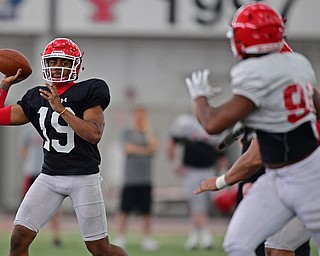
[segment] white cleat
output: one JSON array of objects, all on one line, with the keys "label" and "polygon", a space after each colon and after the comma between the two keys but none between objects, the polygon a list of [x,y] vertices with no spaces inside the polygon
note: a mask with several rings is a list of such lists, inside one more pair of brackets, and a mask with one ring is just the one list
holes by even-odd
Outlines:
[{"label": "white cleat", "polygon": [[159,249],[159,245],[158,242],[151,238],[144,238],[141,243],[141,249],[145,251],[155,251]]},{"label": "white cleat", "polygon": [[186,242],[184,246],[185,249],[188,250],[193,250],[198,248],[199,241],[199,237],[197,233],[193,232],[194,233],[190,233]]}]

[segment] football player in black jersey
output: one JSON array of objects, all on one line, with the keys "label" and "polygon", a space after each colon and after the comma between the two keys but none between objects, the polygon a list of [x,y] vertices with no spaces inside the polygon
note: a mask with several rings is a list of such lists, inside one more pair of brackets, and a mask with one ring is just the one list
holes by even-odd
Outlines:
[{"label": "football player in black jersey", "polygon": [[66,197],[70,197],[77,216],[83,238],[88,249],[92,255],[106,255],[111,256],[128,255],[123,249],[109,243],[105,207],[102,191],[100,186],[102,179],[99,173],[100,155],[97,145],[101,139],[105,125],[103,112],[110,103],[110,93],[107,83],[100,79],[91,79],[76,83],[80,71],[83,54],[75,43],[66,38],[57,38],[50,42],[46,47],[42,55],[42,66],[43,78],[48,82],[43,86],[38,86],[31,89],[15,104],[4,107],[4,102],[8,91],[11,85],[18,81],[22,70],[18,70],[15,76],[6,77],[2,79],[0,90],[0,125],[21,125],[31,122],[43,139],[44,161],[41,173],[29,190],[19,208],[14,221],[14,227],[11,239],[10,256],[28,255],[28,248],[41,228],[45,225],[61,204]]}]

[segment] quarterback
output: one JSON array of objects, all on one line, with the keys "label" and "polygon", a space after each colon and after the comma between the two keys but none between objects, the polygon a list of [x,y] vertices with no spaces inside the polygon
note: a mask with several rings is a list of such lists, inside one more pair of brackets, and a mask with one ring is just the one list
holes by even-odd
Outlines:
[{"label": "quarterback", "polygon": [[70,197],[77,216],[83,238],[87,248],[92,255],[126,256],[126,252],[119,247],[110,244],[108,239],[106,214],[102,191],[100,186],[102,178],[99,173],[100,156],[97,145],[102,137],[104,126],[104,111],[110,103],[110,92],[107,84],[102,79],[91,79],[76,83],[81,67],[83,54],[74,42],[66,38],[56,38],[45,47],[41,60],[43,77],[47,82],[45,86],[38,86],[31,89],[15,104],[4,107],[4,101],[10,86],[18,80],[22,70],[18,70],[16,76],[4,77],[1,82],[0,111],[0,125],[22,125],[30,122],[43,138],[44,161],[41,172],[27,193],[19,208],[14,221],[14,227],[11,238],[10,256],[27,255],[29,247],[39,231],[48,221],[56,211],[66,197]]}]

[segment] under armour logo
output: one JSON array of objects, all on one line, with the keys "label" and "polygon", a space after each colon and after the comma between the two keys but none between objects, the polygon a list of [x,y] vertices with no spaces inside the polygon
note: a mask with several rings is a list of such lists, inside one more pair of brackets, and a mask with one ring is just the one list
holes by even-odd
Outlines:
[{"label": "under armour logo", "polygon": [[67,102],[67,98],[61,98],[61,103],[62,103],[66,102],[65,103]]}]

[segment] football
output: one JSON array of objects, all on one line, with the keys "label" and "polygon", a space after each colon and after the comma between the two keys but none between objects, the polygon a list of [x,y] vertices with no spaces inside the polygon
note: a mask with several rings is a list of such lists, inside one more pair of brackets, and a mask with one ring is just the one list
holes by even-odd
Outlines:
[{"label": "football", "polygon": [[27,78],[31,75],[32,71],[32,68],[30,63],[28,59],[20,52],[16,50],[12,49],[0,49],[0,72],[7,76],[11,76],[15,75],[18,69],[22,69],[22,73],[20,77],[19,82]]}]

